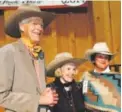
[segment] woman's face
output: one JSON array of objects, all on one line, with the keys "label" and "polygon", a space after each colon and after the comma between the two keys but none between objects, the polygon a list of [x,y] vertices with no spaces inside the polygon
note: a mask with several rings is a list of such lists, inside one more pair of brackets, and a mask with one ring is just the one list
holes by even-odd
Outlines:
[{"label": "woman's face", "polygon": [[96,69],[100,71],[104,71],[109,65],[110,59],[109,61],[109,56],[107,55],[98,53],[97,55],[96,53],[95,60],[95,65]]},{"label": "woman's face", "polygon": [[76,65],[73,63],[70,63],[63,65],[60,70],[61,70],[61,81],[64,83],[72,82],[74,78],[74,76],[77,72]]}]

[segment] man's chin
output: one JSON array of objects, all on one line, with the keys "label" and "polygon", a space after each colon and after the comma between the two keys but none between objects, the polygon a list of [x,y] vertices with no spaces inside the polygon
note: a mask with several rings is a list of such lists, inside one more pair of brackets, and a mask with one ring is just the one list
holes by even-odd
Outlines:
[{"label": "man's chin", "polygon": [[40,39],[35,40],[37,39],[31,41],[33,41],[33,42],[38,44],[39,42],[40,44]]}]

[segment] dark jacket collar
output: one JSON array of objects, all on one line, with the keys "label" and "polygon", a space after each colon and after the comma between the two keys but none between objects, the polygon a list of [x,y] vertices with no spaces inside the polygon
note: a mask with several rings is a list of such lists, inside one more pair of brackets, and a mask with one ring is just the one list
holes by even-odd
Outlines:
[{"label": "dark jacket collar", "polygon": [[[65,88],[63,87],[67,85],[65,84],[63,84],[60,80],[60,78],[56,77],[54,82],[58,87]],[[70,84],[69,82],[69,87],[71,85],[72,87],[75,83],[75,80],[73,80]]]}]

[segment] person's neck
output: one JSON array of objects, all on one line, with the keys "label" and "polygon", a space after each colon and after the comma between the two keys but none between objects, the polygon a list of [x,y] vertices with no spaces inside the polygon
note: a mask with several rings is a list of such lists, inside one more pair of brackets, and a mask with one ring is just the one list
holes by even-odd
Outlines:
[{"label": "person's neck", "polygon": [[33,41],[28,37],[26,36],[22,36],[21,38],[24,43],[27,43],[25,44],[32,46],[30,45],[34,46],[38,46],[39,44],[39,42]]},{"label": "person's neck", "polygon": [[107,68],[103,69],[95,67],[94,72],[101,73],[106,73],[110,72],[109,65]]},{"label": "person's neck", "polygon": [[71,87],[71,86],[73,82],[74,81],[70,82],[66,81],[64,78],[60,78],[60,80],[63,86],[67,88],[68,86],[68,88]]}]

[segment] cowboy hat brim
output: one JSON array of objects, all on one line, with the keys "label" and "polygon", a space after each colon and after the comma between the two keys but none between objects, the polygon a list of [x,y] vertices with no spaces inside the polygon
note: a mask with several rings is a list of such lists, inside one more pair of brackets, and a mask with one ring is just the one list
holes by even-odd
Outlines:
[{"label": "cowboy hat brim", "polygon": [[111,59],[116,55],[110,52],[102,51],[96,51],[92,49],[88,49],[90,50],[87,50],[85,54],[85,58],[89,60],[90,61],[92,61],[91,56],[97,53],[99,53],[111,56]]},{"label": "cowboy hat brim", "polygon": [[44,25],[44,29],[48,26],[50,22],[54,19],[56,15],[52,13],[43,11],[22,11],[16,10],[18,11],[14,11],[16,12],[12,15],[10,17],[8,20],[7,22],[6,20],[5,27],[5,33],[10,36],[13,37],[18,38],[22,37],[21,36],[19,28],[19,22],[24,19],[31,17],[39,17],[43,19]]},{"label": "cowboy hat brim", "polygon": [[55,71],[56,69],[61,67],[63,65],[67,63],[71,63],[69,62],[76,64],[76,66],[78,66],[83,63],[87,61],[86,59],[70,58],[72,59],[67,58],[69,59],[67,59],[53,60],[52,63],[51,61],[47,67],[47,70],[46,75],[50,77],[54,77],[55,75]]}]

